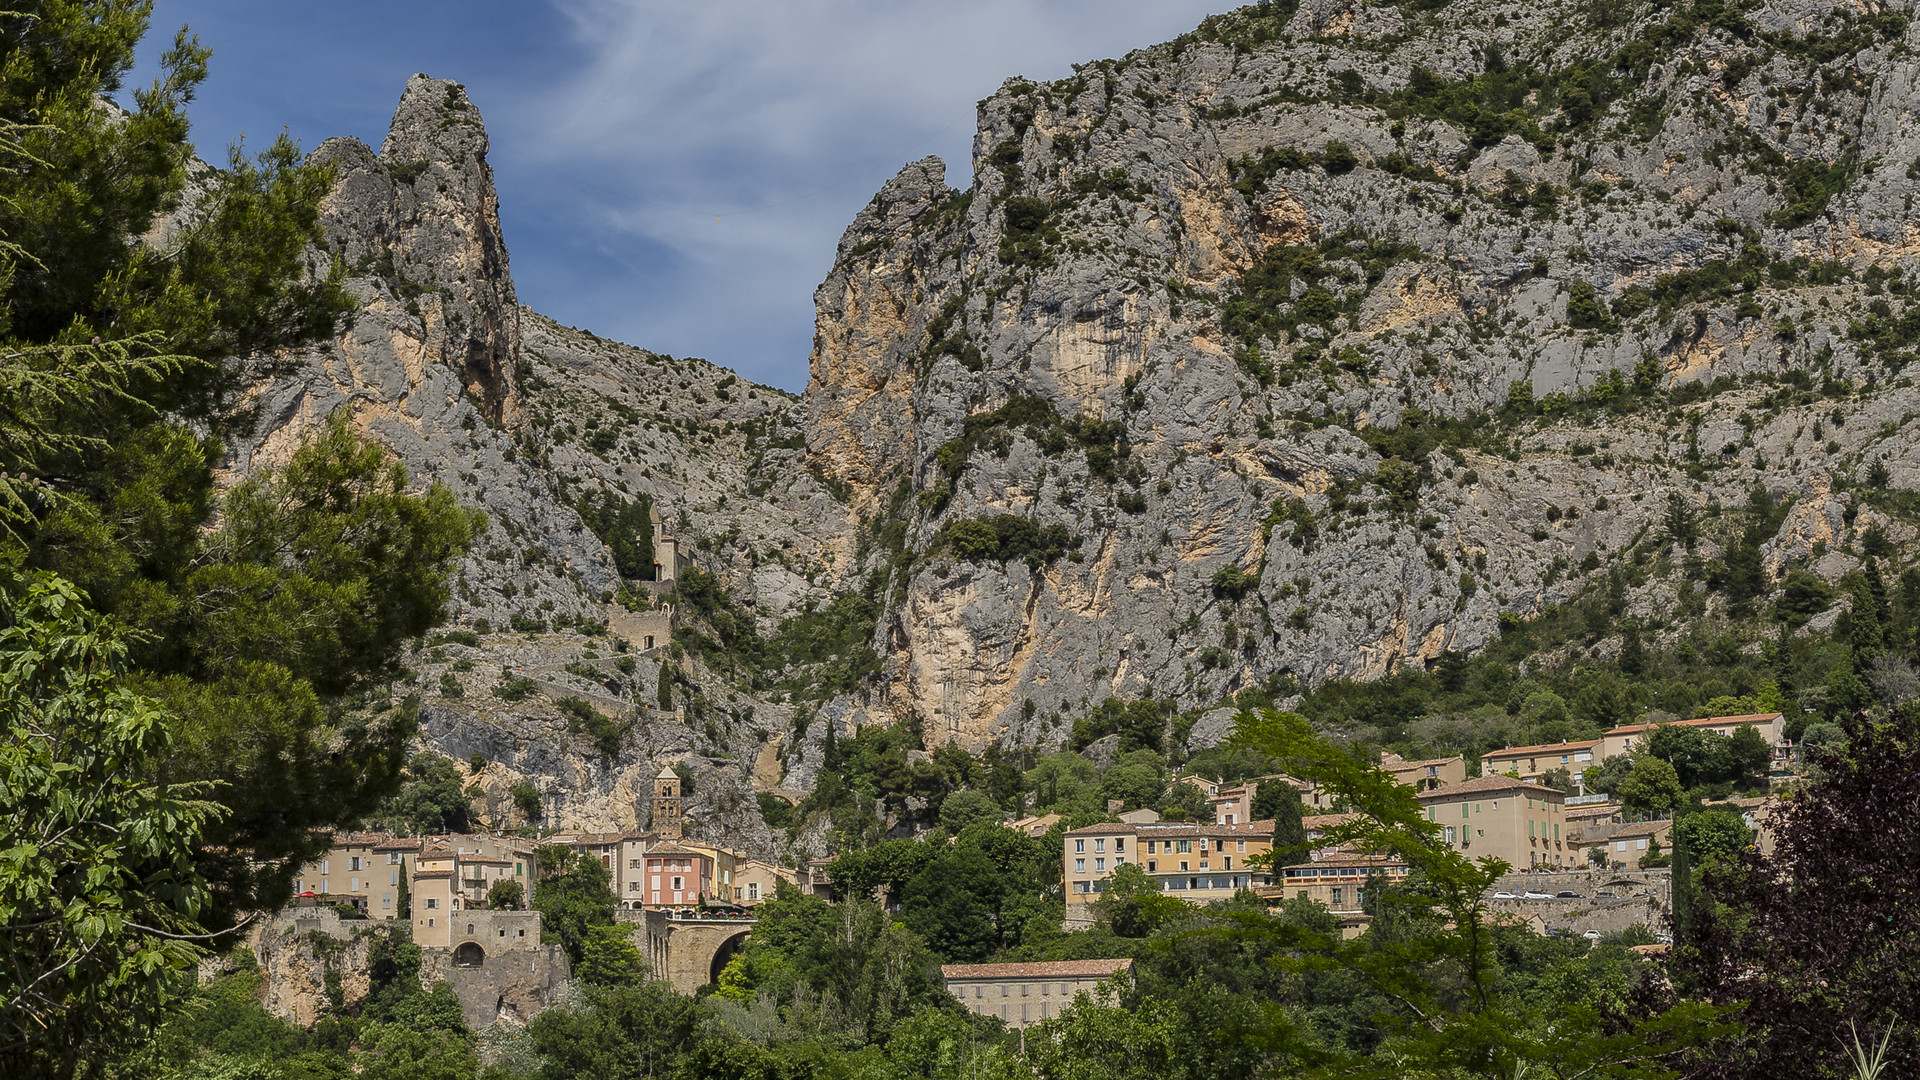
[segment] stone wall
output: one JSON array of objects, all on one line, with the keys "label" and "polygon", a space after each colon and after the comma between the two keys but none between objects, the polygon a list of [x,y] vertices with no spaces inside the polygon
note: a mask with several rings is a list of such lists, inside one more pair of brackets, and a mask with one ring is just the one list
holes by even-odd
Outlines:
[{"label": "stone wall", "polygon": [[[424,989],[443,979],[453,985],[467,1025],[477,1031],[496,1021],[521,1023],[557,1000],[570,979],[570,966],[560,946],[540,944],[540,917],[537,912],[464,911],[455,948],[422,947],[421,984]],[[263,1007],[275,1015],[305,1027],[336,1007],[352,1013],[364,1003],[370,990],[369,963],[370,940],[388,921],[344,920],[330,908],[302,908],[281,912],[249,941],[263,973]],[[329,971],[338,988],[338,1002],[329,999]]]},{"label": "stone wall", "polygon": [[460,1002],[467,1026],[477,1031],[497,1021],[510,1024],[521,1024],[557,1000],[570,979],[570,968],[564,950],[556,944],[509,950],[488,956],[475,967],[456,962],[454,950],[423,949],[422,980],[427,986],[442,978],[451,983]]}]

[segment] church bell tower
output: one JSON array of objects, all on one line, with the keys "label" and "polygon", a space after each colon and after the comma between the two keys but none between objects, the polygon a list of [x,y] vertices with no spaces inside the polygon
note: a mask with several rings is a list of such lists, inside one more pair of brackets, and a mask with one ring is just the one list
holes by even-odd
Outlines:
[{"label": "church bell tower", "polygon": [[654,783],[651,825],[654,832],[663,839],[678,840],[682,838],[682,820],[683,804],[681,779],[671,766],[662,768]]}]

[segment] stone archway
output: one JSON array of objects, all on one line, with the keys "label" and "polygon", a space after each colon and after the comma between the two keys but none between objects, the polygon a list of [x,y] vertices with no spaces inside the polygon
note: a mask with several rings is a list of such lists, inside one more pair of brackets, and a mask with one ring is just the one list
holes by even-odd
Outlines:
[{"label": "stone archway", "polygon": [[453,954],[453,960],[456,967],[470,968],[482,966],[485,960],[485,952],[478,942],[472,941],[465,941],[455,948]]},{"label": "stone archway", "polygon": [[743,929],[719,943],[711,959],[708,983],[718,983],[722,972],[744,944],[751,930]]}]

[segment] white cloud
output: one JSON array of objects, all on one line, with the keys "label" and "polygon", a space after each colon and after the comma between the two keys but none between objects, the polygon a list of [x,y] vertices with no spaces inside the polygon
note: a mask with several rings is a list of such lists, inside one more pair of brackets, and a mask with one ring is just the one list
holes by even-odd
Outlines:
[{"label": "white cloud", "polygon": [[976,101],[992,94],[1006,77],[1059,78],[1076,62],[1117,55],[1173,37],[1225,5],[1218,0],[986,0],[967,4],[865,0],[703,0],[553,0],[571,24],[582,59],[577,71],[532,97],[488,107],[496,152],[524,156],[528,176],[543,175],[540,216],[554,219],[546,228],[573,228],[606,259],[632,263],[633,274],[575,281],[551,252],[538,257],[547,285],[516,269],[524,295],[561,317],[652,348],[707,356],[760,379],[795,388],[804,382],[813,288],[829,266],[839,233],[872,192],[904,163],[934,152],[948,160],[950,184],[966,183]]}]

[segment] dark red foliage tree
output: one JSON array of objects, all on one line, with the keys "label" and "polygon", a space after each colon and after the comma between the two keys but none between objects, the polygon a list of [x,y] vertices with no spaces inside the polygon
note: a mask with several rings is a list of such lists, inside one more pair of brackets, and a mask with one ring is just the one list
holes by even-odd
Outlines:
[{"label": "dark red foliage tree", "polygon": [[1712,902],[1699,904],[1692,941],[1683,943],[1674,969],[1697,993],[1723,1004],[1748,1003],[1737,1016],[1746,1029],[1713,1045],[1693,1071],[1698,1080],[1762,1080],[1853,1075],[1843,1061],[1855,1029],[1870,1050],[1892,1028],[1884,1080],[1920,1079],[1920,721],[1897,709],[1884,721],[1858,716],[1844,723],[1851,741],[1843,754],[1814,751],[1826,777],[1785,804],[1773,819],[1778,841],[1766,858],[1751,849],[1734,862],[1708,867],[1703,885]]}]

